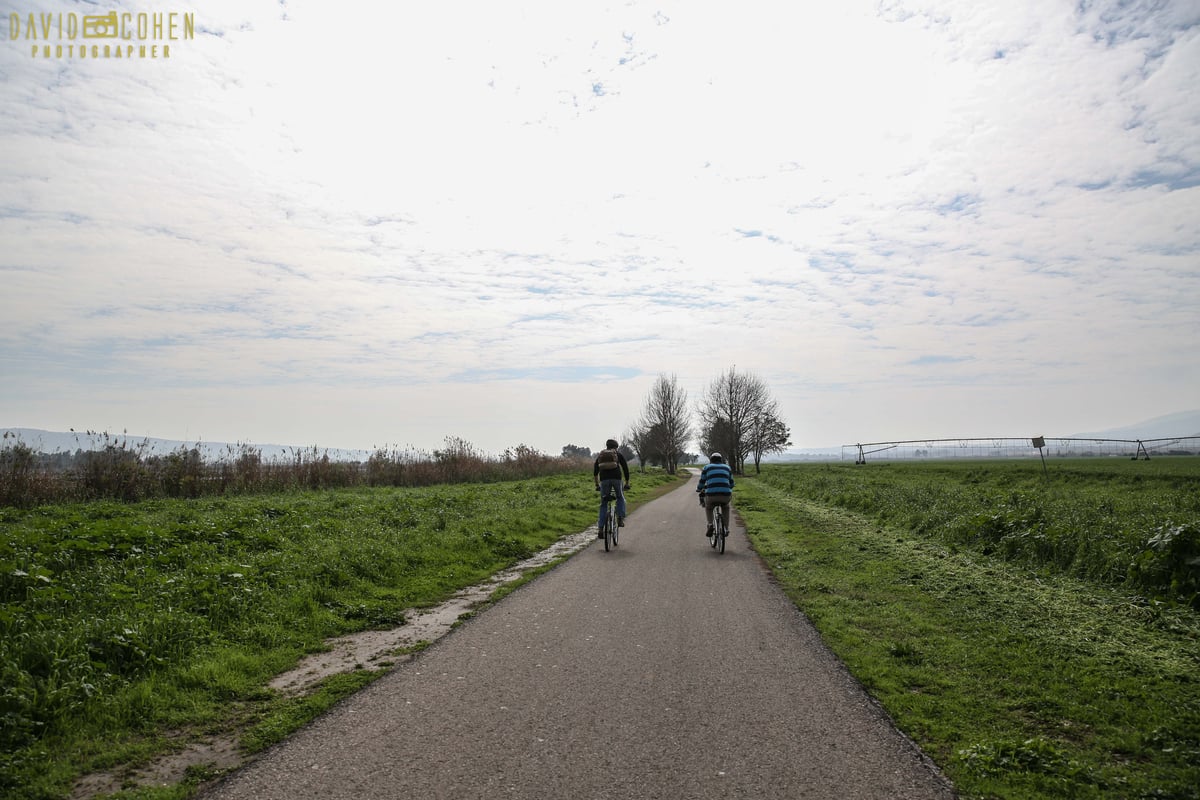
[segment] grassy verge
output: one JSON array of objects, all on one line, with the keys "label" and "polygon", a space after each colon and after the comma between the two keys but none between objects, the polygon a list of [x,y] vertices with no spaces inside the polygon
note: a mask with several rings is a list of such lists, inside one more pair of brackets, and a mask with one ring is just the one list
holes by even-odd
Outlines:
[{"label": "grassy verge", "polygon": [[[105,502],[0,510],[0,795],[15,800],[64,797],[79,774],[147,760],[213,730],[245,729],[247,747],[258,748],[287,734],[371,677],[363,674],[339,677],[302,702],[280,700],[265,689],[268,681],[336,634],[401,624],[406,609],[434,604],[595,521],[597,502],[589,471],[522,481],[412,489],[364,488],[124,504]],[[636,476],[630,498],[633,506],[676,478],[654,471]],[[177,788],[138,796],[186,796],[187,787]]]},{"label": "grassy verge", "polygon": [[[818,627],[827,643],[908,734],[941,766],[965,798],[1198,798],[1200,782],[1200,619],[1188,605],[1148,601],[1110,584],[1080,579],[1022,559],[1009,560],[982,540],[974,547],[947,544],[908,516],[892,520],[812,499],[828,489],[828,466],[769,469],[762,478],[740,480],[738,509],[756,546],[790,596]],[[845,480],[871,480],[871,493],[882,499],[889,479],[901,495],[908,491],[901,471],[864,476],[862,469]],[[843,486],[832,495],[843,506],[863,501]]]},{"label": "grassy verge", "polygon": [[1181,457],[1139,462],[1122,459],[1055,460],[1047,472],[1031,461],[936,462],[872,466],[866,469],[836,465],[780,466],[764,472],[763,481],[803,498],[865,514],[880,523],[908,529],[953,548],[966,547],[1052,574],[1067,574],[1110,585],[1123,585],[1140,594],[1160,600],[1190,602],[1200,611],[1200,459]]}]

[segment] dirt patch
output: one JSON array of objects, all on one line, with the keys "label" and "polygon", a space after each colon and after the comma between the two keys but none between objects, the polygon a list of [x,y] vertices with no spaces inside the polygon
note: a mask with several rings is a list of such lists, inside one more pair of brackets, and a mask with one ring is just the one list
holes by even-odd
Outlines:
[{"label": "dirt patch", "polygon": [[333,675],[365,668],[388,666],[408,649],[423,643],[431,642],[448,632],[463,615],[469,613],[488,600],[497,589],[520,578],[530,571],[548,565],[581,549],[595,539],[595,528],[568,537],[511,568],[495,575],[488,581],[462,590],[448,601],[434,608],[407,612],[405,625],[389,630],[370,630],[328,640],[329,651],[307,656],[293,669],[278,676],[269,683],[269,687],[289,696],[304,695],[321,681]]},{"label": "dirt patch", "polygon": [[[591,529],[563,538],[550,547],[481,583],[462,590],[440,606],[407,612],[405,625],[389,630],[372,630],[335,638],[326,642],[328,650],[305,657],[295,668],[276,677],[267,685],[287,697],[303,697],[328,677],[361,669],[383,669],[411,658],[412,649],[424,643],[433,642],[450,631],[459,620],[489,600],[495,591],[535,570],[572,555],[595,541],[596,529]],[[189,768],[195,767],[223,773],[241,766],[248,760],[238,749],[236,732],[225,735],[210,736],[188,744],[178,752],[166,755],[148,764],[107,773],[93,773],[80,778],[72,789],[71,800],[84,800],[134,787],[171,786],[183,780]]]},{"label": "dirt patch", "polygon": [[224,737],[218,736],[192,742],[183,750],[137,768],[131,768],[111,773],[95,773],[85,776],[77,781],[70,796],[74,800],[83,800],[135,787],[165,787],[175,785],[184,779],[189,768],[194,766],[216,771],[222,771],[239,767],[245,760],[238,750],[235,737]]}]

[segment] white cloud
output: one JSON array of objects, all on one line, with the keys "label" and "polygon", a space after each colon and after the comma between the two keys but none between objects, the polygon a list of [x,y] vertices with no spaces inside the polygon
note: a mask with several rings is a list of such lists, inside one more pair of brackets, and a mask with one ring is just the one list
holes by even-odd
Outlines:
[{"label": "white cloud", "polygon": [[[823,445],[870,438],[1046,432],[1106,427],[1194,406],[1200,394],[1194,353],[1200,285],[1200,101],[1200,3],[981,4],[924,1],[790,5],[755,1],[721,12],[673,2],[580,10],[565,4],[205,3],[195,40],[176,42],[170,60],[118,62],[32,59],[24,41],[0,41],[0,143],[0,266],[5,425],[115,429],[356,447],[392,441],[435,447],[445,435],[465,435],[491,451],[523,440],[545,449],[610,436],[631,419],[656,372],[675,372],[693,394],[729,364],[760,372],[776,389],[800,444]],[[288,397],[313,407],[284,412]]]}]

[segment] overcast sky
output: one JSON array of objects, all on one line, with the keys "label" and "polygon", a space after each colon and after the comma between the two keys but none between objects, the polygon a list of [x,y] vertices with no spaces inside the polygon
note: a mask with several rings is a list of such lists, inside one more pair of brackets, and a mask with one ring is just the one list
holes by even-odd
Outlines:
[{"label": "overcast sky", "polygon": [[[358,448],[393,445],[430,449],[457,435],[494,454],[521,442],[555,454],[568,442],[596,448],[633,422],[656,375],[673,373],[693,400],[729,366],[759,375],[772,389],[797,446],[940,437],[1070,435],[1200,407],[1200,1],[892,0],[577,3],[236,0],[188,4],[0,1],[0,426],[110,431],[165,438]],[[27,15],[112,12],[194,14],[195,38],[171,41],[169,59],[34,57]]]}]

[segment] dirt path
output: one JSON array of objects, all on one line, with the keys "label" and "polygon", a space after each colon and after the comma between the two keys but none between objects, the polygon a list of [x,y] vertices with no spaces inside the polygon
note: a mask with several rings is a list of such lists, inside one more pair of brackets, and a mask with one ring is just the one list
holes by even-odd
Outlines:
[{"label": "dirt path", "polygon": [[631,514],[618,550],[607,554],[598,542],[491,607],[246,767],[202,794],[205,800],[327,798],[951,798],[953,790],[922,755],[893,726],[824,646],[811,626],[774,585],[737,527],[723,556],[708,548],[693,481]]}]

